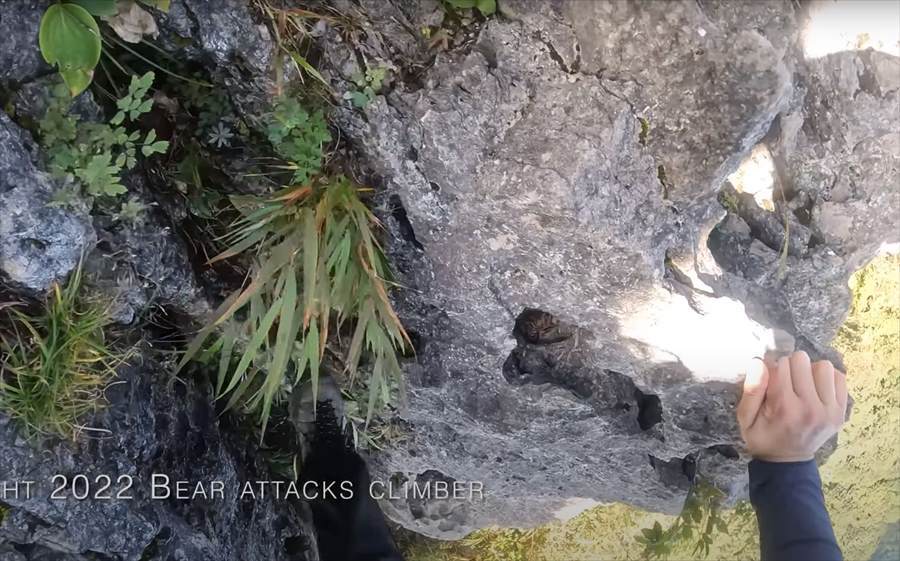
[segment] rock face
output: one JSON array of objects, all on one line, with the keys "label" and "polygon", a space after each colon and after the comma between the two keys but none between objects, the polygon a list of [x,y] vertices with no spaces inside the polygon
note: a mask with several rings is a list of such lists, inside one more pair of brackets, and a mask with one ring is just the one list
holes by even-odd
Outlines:
[{"label": "rock face", "polygon": [[220,0],[216,2],[201,0],[182,0],[171,2],[168,13],[154,11],[161,31],[161,42],[167,49],[178,52],[178,56],[201,63],[227,88],[228,94],[236,104],[250,116],[266,109],[266,103],[274,86],[269,70],[274,58],[273,41],[264,23],[257,21],[258,16],[251,3],[244,0]]},{"label": "rock face", "polygon": [[70,271],[76,267],[82,256],[91,251],[96,241],[96,236],[89,217],[85,211],[66,210],[48,205],[55,187],[50,177],[36,166],[37,154],[36,147],[28,134],[12,123],[6,113],[0,113],[0,275],[14,287],[28,291],[43,291],[55,282],[64,280]]},{"label": "rock face", "polygon": [[37,30],[43,13],[49,3],[45,0],[0,0],[0,37],[3,37],[3,51],[0,55],[0,86],[25,83],[51,71],[50,67],[44,61],[38,48],[38,39],[37,32],[24,34],[23,30]]},{"label": "rock face", "polygon": [[[0,524],[0,542],[7,540],[29,556],[11,559],[42,559],[40,552],[54,552],[52,559],[191,560],[221,561],[225,559],[297,561],[317,559],[308,511],[301,505],[273,499],[239,500],[243,481],[270,480],[250,436],[236,436],[232,426],[223,431],[207,391],[193,383],[172,379],[168,372],[171,366],[158,363],[150,352],[141,355],[141,365],[120,369],[118,383],[107,391],[110,406],[88,424],[106,430],[73,449],[71,443],[25,442],[10,420],[0,418],[0,473],[5,481],[35,481],[30,498],[6,496],[10,509]],[[152,499],[152,474],[165,474],[175,481],[207,482],[206,492],[210,494],[210,482],[222,481],[225,498]],[[89,478],[93,494],[105,483],[101,476],[114,474],[108,494],[131,499],[78,501],[71,498],[85,487],[70,487],[79,473]],[[63,475],[70,485],[63,493],[64,500],[47,500],[51,492],[61,483],[52,476]]]},{"label": "rock face", "polygon": [[[239,498],[243,482],[277,479],[256,443],[256,436],[220,417],[206,377],[185,372],[177,380],[172,373],[172,338],[182,338],[193,320],[199,320],[210,308],[178,225],[185,212],[181,198],[169,197],[160,177],[139,166],[123,179],[131,196],[147,207],[138,220],[125,221],[76,201],[74,209],[48,205],[60,183],[44,172],[44,155],[29,133],[0,111],[0,287],[22,296],[38,298],[55,282],[63,282],[83,257],[89,289],[117,305],[112,310],[116,334],[126,341],[143,341],[106,393],[106,407],[86,423],[98,430],[84,434],[77,443],[26,439],[14,422],[0,412],[0,482],[35,481],[31,496],[6,494],[0,503],[0,559],[7,561],[84,561],[101,559],[130,561],[247,560],[315,561],[318,557],[309,510],[301,501]],[[199,31],[189,26],[182,38],[197,40],[188,46],[189,55],[217,70],[239,72],[231,63],[241,54],[261,66],[242,69],[242,102],[263,91],[265,63],[247,45],[269,52],[273,48],[267,34],[252,25],[248,3],[235,1],[211,11],[206,2],[182,2],[172,1],[172,18],[203,15]],[[16,107],[16,116],[24,121],[40,116],[49,79],[36,45],[38,22],[47,2],[0,2],[0,97]],[[71,480],[81,473],[88,477],[95,492],[108,474],[112,479],[108,493],[119,493],[130,475],[134,483],[121,500],[74,500],[70,488],[66,500],[48,500],[57,473]],[[173,481],[222,482],[224,496],[184,500],[151,498],[152,474],[166,474]],[[102,109],[84,93],[74,106],[85,120],[103,119]]]},{"label": "rock face", "polygon": [[[799,33],[810,14],[789,2],[613,2],[501,0],[498,16],[458,22],[451,39],[425,38],[418,30],[442,24],[444,7],[440,1],[335,0],[332,7],[349,16],[341,30],[317,25],[324,72],[340,95],[361,63],[391,68],[391,87],[361,111],[339,102],[334,117],[362,172],[381,188],[386,247],[404,290],[396,291],[397,309],[417,344],[416,356],[405,361],[409,401],[397,411],[408,434],[369,458],[374,477],[402,484],[479,481],[485,494],[466,500],[391,499],[382,504],[392,518],[415,532],[451,539],[488,525],[529,526],[595,502],[622,501],[656,511],[677,512],[694,477],[709,478],[736,500],[745,493],[745,470],[732,410],[745,361],[755,355],[799,348],[838,360],[828,345],[848,309],[847,278],[885,243],[897,242],[900,67],[897,57],[874,51],[848,51],[806,58]],[[217,417],[208,386],[193,379],[174,380],[157,352],[144,347],[108,393],[109,407],[90,422],[111,432],[80,444],[26,442],[6,417],[0,417],[0,480],[33,479],[44,482],[32,499],[7,500],[10,510],[0,517],[0,560],[316,559],[314,541],[305,504],[270,501],[151,501],[142,487],[131,501],[48,502],[50,474],[124,474],[145,485],[155,471],[179,479],[237,481],[270,477],[256,447]],[[132,195],[154,208],[136,224],[46,205],[56,186],[40,167],[41,155],[29,135],[0,113],[0,271],[4,285],[34,296],[68,275],[83,254],[95,289],[121,297],[115,320],[132,325],[156,304],[181,328],[209,309],[178,226],[178,204],[164,201],[155,176],[138,169],[125,180]],[[162,47],[206,68],[242,112],[259,111],[272,91],[273,41],[247,1],[173,0],[168,15],[156,12]],[[34,44],[34,31],[46,2],[0,2],[0,97],[36,108],[45,68]]]},{"label": "rock face", "polygon": [[[432,21],[427,7],[364,0],[357,9],[371,23],[355,53],[334,33],[322,41],[335,84],[344,86],[356,60],[395,67],[406,80],[360,112],[340,109],[341,128],[367,161],[365,172],[384,186],[390,253],[405,290],[397,298],[401,316],[420,342],[416,359],[408,362],[409,402],[398,414],[411,425],[408,441],[372,456],[377,476],[402,481],[483,481],[485,500],[448,502],[398,498],[383,505],[392,518],[417,532],[450,539],[487,525],[522,526],[544,522],[572,501],[623,501],[656,511],[679,512],[691,476],[699,472],[739,498],[746,490],[733,409],[744,364],[754,355],[797,348],[839,360],[827,346],[848,309],[847,277],[885,241],[896,241],[898,145],[897,57],[868,52],[846,52],[805,61],[798,40],[805,17],[789,3],[670,2],[664,3],[549,2],[510,0],[459,45],[422,63],[425,40],[411,33]],[[728,178],[759,143],[771,151],[775,208],[766,210],[728,184]]]},{"label": "rock face", "polygon": [[100,290],[115,297],[111,314],[116,322],[129,325],[155,305],[192,318],[201,318],[211,309],[196,279],[185,243],[175,232],[177,220],[159,208],[155,208],[155,200],[147,179],[138,173],[131,173],[126,181],[130,195],[145,204],[147,209],[138,221],[125,221],[101,217],[95,218],[99,249],[115,247],[115,251],[97,251],[92,254],[86,264],[86,270],[91,274],[90,281]]}]

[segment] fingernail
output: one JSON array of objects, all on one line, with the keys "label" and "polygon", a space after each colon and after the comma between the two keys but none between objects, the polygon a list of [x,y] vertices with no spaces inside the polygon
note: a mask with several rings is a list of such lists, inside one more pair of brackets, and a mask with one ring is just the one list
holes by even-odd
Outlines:
[{"label": "fingernail", "polygon": [[758,358],[753,358],[749,363],[746,370],[746,378],[745,383],[750,386],[756,386],[760,384],[764,371],[764,363]]}]

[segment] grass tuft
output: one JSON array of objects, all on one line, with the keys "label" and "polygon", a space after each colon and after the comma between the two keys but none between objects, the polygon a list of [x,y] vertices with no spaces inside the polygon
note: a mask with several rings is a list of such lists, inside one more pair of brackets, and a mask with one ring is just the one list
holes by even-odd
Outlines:
[{"label": "grass tuft", "polygon": [[65,288],[55,285],[41,311],[33,315],[11,308],[7,309],[9,325],[0,336],[0,408],[23,425],[30,435],[53,435],[74,439],[82,432],[89,429],[78,422],[86,415],[94,411],[101,400],[108,380],[115,375],[114,368],[123,359],[114,355],[104,342],[103,328],[107,321],[106,310],[82,301],[79,295],[82,277],[80,266],[73,274]]},{"label": "grass tuft", "polygon": [[[229,247],[209,262],[215,262],[248,252],[256,256],[246,284],[224,301],[208,324],[195,337],[182,358],[179,369],[193,359],[218,353],[217,397],[228,397],[226,408],[239,406],[258,415],[264,433],[274,403],[284,399],[292,387],[308,376],[313,386],[314,400],[329,333],[337,332],[346,321],[356,322],[344,361],[345,390],[365,385],[368,392],[366,426],[376,412],[390,403],[393,389],[403,387],[397,353],[410,342],[386,294],[393,279],[373,230],[381,224],[359,198],[361,188],[342,176],[282,190],[270,198],[234,197],[231,202],[243,213],[225,240]],[[359,365],[365,351],[371,357],[371,373],[363,380],[358,377]],[[205,345],[213,335],[213,344]]]}]

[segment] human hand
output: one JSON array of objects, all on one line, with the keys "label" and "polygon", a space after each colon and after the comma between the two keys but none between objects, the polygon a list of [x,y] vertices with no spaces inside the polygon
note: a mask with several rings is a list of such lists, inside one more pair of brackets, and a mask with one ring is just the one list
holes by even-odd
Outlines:
[{"label": "human hand", "polygon": [[830,361],[819,361],[812,365],[806,352],[799,351],[768,365],[754,358],[745,378],[742,397],[737,407],[737,417],[743,439],[754,458],[772,462],[806,461],[812,459],[818,448],[837,432],[844,421],[848,397],[845,374],[834,368]]}]

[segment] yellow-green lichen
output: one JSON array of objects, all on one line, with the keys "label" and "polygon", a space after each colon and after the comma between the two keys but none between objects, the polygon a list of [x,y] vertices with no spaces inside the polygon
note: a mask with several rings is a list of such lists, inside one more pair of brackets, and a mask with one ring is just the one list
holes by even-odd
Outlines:
[{"label": "yellow-green lichen", "polygon": [[643,117],[639,117],[638,119],[641,127],[639,135],[639,142],[642,146],[646,146],[648,142],[650,129],[650,124],[648,119]]}]

